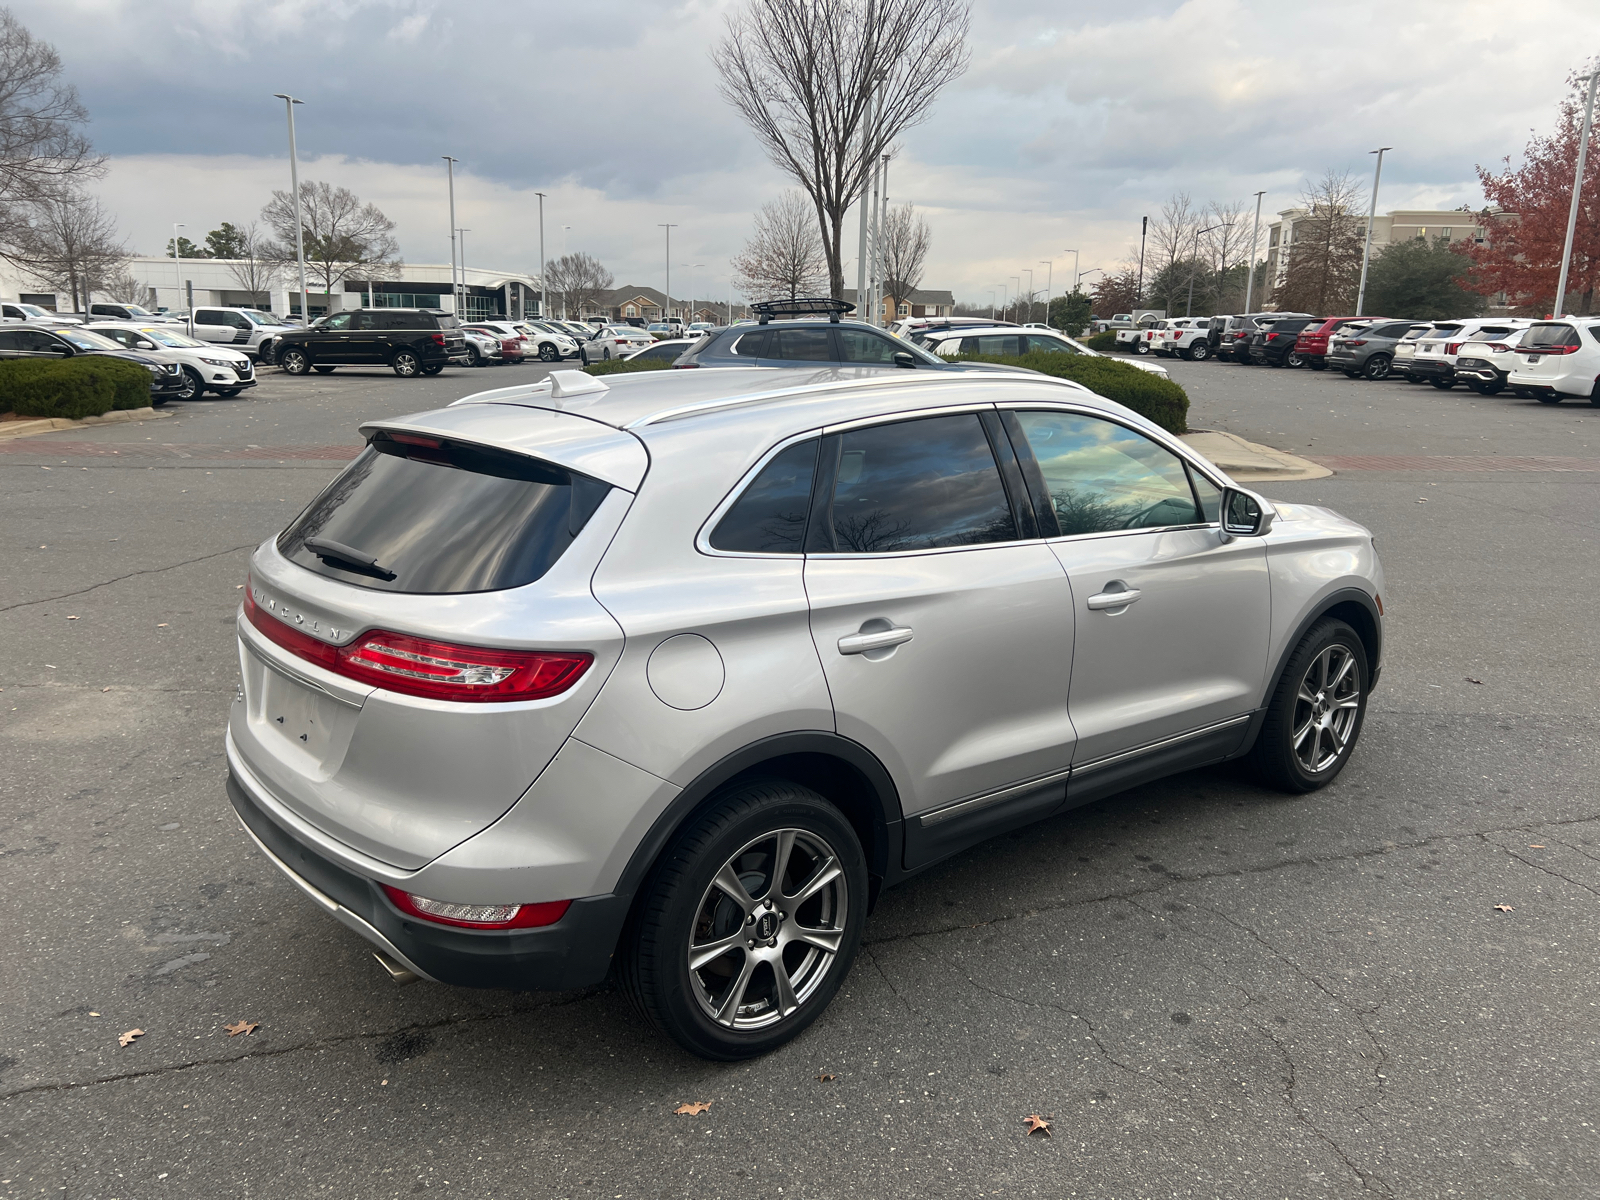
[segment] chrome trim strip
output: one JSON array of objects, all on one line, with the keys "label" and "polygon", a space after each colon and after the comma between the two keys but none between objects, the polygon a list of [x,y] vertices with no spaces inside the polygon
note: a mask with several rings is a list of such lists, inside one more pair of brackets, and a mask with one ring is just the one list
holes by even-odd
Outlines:
[{"label": "chrome trim strip", "polygon": [[241,826],[263,855],[303,892],[327,912],[349,928],[380,949],[388,956],[420,978],[436,981],[407,957],[387,938],[363,918],[341,905],[308,882],[268,848],[240,816]]},{"label": "chrome trim strip", "polygon": [[1209,725],[1165,738],[1073,766],[1072,771],[1074,775],[1095,771],[1122,761],[1172,746],[1238,725],[1248,723],[1254,715],[1247,713]]},{"label": "chrome trim strip", "polygon": [[1038,790],[1057,782],[1065,781],[1072,772],[1072,768],[1060,771],[962,800],[919,816],[920,823],[924,828],[932,826],[954,817],[982,810],[1016,796]]},{"label": "chrome trim strip", "polygon": [[245,648],[262,666],[288,680],[309,688],[329,699],[359,711],[364,705],[336,694],[313,679],[267,657],[249,640],[241,638],[241,643]]}]

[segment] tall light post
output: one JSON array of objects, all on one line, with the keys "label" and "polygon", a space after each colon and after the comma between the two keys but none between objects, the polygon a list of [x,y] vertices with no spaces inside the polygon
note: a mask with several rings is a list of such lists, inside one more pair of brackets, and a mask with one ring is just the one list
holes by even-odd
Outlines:
[{"label": "tall light post", "polygon": [[693,270],[704,267],[704,263],[683,263],[679,265],[687,268],[691,271],[690,278],[690,286],[688,295],[687,318],[684,323],[686,327],[693,322],[693,293],[695,289],[695,278],[692,273]]},{"label": "tall light post", "polygon": [[1257,204],[1255,212],[1252,241],[1247,264],[1247,289],[1244,308],[1246,313],[1252,312],[1253,284],[1255,265],[1254,260],[1257,252],[1259,237],[1259,225],[1262,201],[1265,191],[1258,191],[1255,195],[1257,200]]},{"label": "tall light post", "polygon": [[1079,250],[1075,249],[1069,249],[1062,252],[1074,254],[1073,279],[1073,284],[1072,291],[1077,292],[1080,278],[1079,269]]},{"label": "tall light post", "polygon": [[1143,280],[1146,242],[1149,218],[1145,215],[1142,219],[1137,291],[1134,305],[1136,309],[1143,298]]},{"label": "tall light post", "polygon": [[1363,315],[1365,291],[1367,282],[1372,236],[1375,219],[1376,200],[1380,181],[1383,156],[1386,150],[1393,148],[1387,146],[1368,152],[1377,155],[1373,188],[1370,200],[1368,221],[1366,227],[1362,265],[1355,316]]},{"label": "tall light post", "polygon": [[[184,294],[181,267],[181,251],[178,231],[187,224],[174,222],[173,254],[175,261],[175,280],[178,297],[178,303],[176,307],[183,307],[182,303]],[[72,302],[76,305],[78,297],[74,297]],[[88,311],[88,305],[86,301],[84,311]]]},{"label": "tall light post", "polygon": [[538,315],[542,319],[548,317],[548,290],[546,280],[546,266],[543,204],[547,194],[540,192],[536,192],[539,202],[539,223],[540,269],[539,278],[540,286],[539,309]]},{"label": "tall light post", "polygon": [[1222,223],[1215,226],[1197,230],[1194,237],[1191,259],[1188,298],[1186,309],[1186,318],[1192,315],[1192,305],[1195,273],[1193,267],[1193,260],[1198,257],[1198,243],[1200,236],[1218,229],[1231,227],[1231,223]]},{"label": "tall light post", "polygon": [[1053,285],[1053,261],[1041,260],[1040,265],[1047,266],[1047,280],[1045,314],[1045,324],[1050,325],[1049,310]]},{"label": "tall light post", "polygon": [[453,186],[453,167],[458,160],[446,155],[441,157],[447,164],[451,258],[451,289],[453,308],[459,319],[461,304],[457,267],[458,259]]},{"label": "tall light post", "polygon": [[468,307],[469,293],[466,277],[465,246],[465,233],[470,232],[469,228],[459,228],[454,231],[459,237],[460,257],[461,293],[460,307],[462,311],[457,320],[465,320],[472,319],[469,313],[464,312]]},{"label": "tall light post", "polygon": [[291,184],[295,224],[295,243],[301,298],[301,318],[303,324],[309,325],[308,291],[303,240],[303,229],[300,194],[298,184],[297,155],[293,107],[304,102],[282,93],[273,96],[286,101],[289,148],[291,164]]},{"label": "tall light post", "polygon": [[[1079,288],[1084,279],[1093,274],[1098,273],[1104,276],[1105,272],[1102,268],[1091,268],[1078,275]],[[1079,289],[1076,286],[1073,294],[1076,295]],[[1091,317],[1093,315],[1091,309]]]},{"label": "tall light post", "polygon": [[[562,225],[563,237],[563,260],[568,256],[568,235],[572,226],[566,225]],[[563,288],[562,295],[562,320],[568,319],[567,304],[567,292]]]},{"label": "tall light post", "polygon": [[995,319],[995,301],[998,288],[988,288],[991,298],[991,320]]},{"label": "tall light post", "polygon": [[1005,314],[1007,307],[1007,284],[1003,282],[995,287],[1000,291],[1000,319],[1004,319]]},{"label": "tall light post", "polygon": [[1014,285],[1012,293],[1020,309],[1021,295],[1021,275],[1014,277],[1008,277],[1011,284]]},{"label": "tall light post", "polygon": [[1030,267],[1023,272],[1027,275],[1028,287],[1027,294],[1028,298],[1027,302],[1028,306],[1027,313],[1028,318],[1031,322],[1032,312],[1032,305],[1035,292],[1033,284],[1033,272]]},{"label": "tall light post", "polygon": [[665,248],[666,288],[662,313],[662,318],[665,323],[670,317],[670,230],[678,225],[667,223],[658,223],[658,227],[662,227],[665,231]]},{"label": "tall light post", "polygon": [[1569,273],[1570,263],[1592,122],[1597,83],[1600,79],[1600,69],[1589,76],[1589,86],[1578,152],[1576,168],[1557,289],[1553,311],[1553,317],[1562,317]]}]

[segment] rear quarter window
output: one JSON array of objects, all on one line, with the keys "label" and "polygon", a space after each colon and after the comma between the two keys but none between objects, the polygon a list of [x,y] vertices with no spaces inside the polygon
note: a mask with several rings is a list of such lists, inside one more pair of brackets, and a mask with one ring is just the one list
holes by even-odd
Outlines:
[{"label": "rear quarter window", "polygon": [[410,434],[379,432],[360,455],[277,539],[280,552],[305,569],[358,586],[399,593],[448,594],[500,590],[536,582],[556,563],[610,490],[604,483],[527,456]]}]

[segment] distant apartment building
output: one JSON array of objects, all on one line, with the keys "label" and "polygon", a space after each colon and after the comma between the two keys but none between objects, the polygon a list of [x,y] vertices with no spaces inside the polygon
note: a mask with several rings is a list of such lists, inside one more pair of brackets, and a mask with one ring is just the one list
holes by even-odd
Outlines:
[{"label": "distant apartment building", "polygon": [[[1374,258],[1391,243],[1417,238],[1438,239],[1455,242],[1469,238],[1478,243],[1484,242],[1484,231],[1479,214],[1458,210],[1396,210],[1373,216],[1372,250]],[[1292,207],[1279,211],[1277,220],[1269,224],[1265,276],[1270,290],[1274,290],[1283,283],[1288,264],[1289,250],[1293,244],[1297,225],[1311,215],[1304,207]],[[1365,230],[1366,214],[1352,214]]]}]

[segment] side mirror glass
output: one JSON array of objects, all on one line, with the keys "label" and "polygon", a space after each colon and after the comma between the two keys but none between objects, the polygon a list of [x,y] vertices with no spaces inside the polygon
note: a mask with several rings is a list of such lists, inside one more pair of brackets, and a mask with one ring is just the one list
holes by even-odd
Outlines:
[{"label": "side mirror glass", "polygon": [[1231,536],[1263,536],[1270,530],[1276,515],[1270,504],[1258,495],[1241,489],[1226,488],[1223,495],[1221,510],[1221,524],[1224,534]]}]

